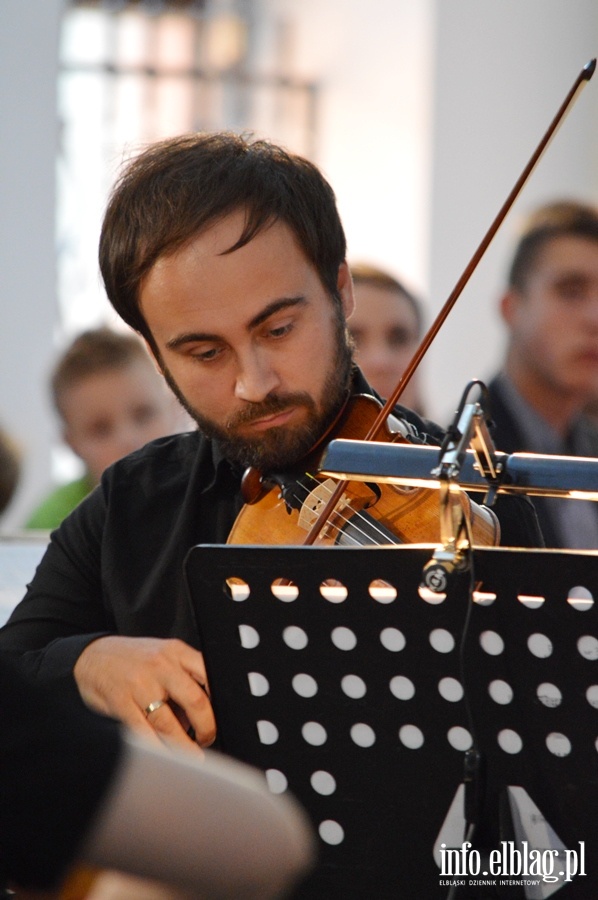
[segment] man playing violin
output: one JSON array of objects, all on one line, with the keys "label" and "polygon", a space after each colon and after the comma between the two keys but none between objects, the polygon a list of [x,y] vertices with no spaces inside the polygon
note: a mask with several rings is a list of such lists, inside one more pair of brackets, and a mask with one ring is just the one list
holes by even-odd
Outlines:
[{"label": "man playing violin", "polygon": [[[248,465],[266,473],[297,465],[329,427],[351,393],[373,393],[354,364],[345,322],[353,307],[353,288],[345,257],[345,239],[332,190],[315,165],[274,145],[229,134],[200,134],[175,138],[153,145],[130,163],[114,189],[104,220],[100,243],[100,265],[108,297],[123,320],[144,337],[161,372],[199,430],[155,441],[108,469],[97,489],[56,530],[25,597],[0,634],[0,650],[21,658],[24,667],[39,680],[60,681],[92,707],[162,741],[189,746],[192,732],[200,745],[211,744],[216,732],[196,625],[184,580],[183,562],[190,547],[202,543],[225,543],[243,503],[240,478]],[[530,504],[523,498],[503,498],[502,530],[504,543],[530,545],[539,540]],[[400,406],[395,410],[410,441],[439,443],[443,431]]]}]

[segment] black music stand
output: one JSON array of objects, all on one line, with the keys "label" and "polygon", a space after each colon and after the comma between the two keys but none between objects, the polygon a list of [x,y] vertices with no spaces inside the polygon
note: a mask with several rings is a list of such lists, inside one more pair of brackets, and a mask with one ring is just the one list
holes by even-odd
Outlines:
[{"label": "black music stand", "polygon": [[[430,546],[381,548],[245,547],[204,545],[191,549],[185,566],[205,655],[222,750],[265,770],[272,791],[288,789],[304,804],[320,837],[320,864],[295,896],[302,898],[348,898],[547,897],[557,889],[557,900],[598,897],[598,607],[598,557],[591,552],[536,551],[496,548],[473,551],[473,574],[479,602],[470,603],[470,572],[455,576],[443,601],[427,602],[418,593],[423,568],[432,555]],[[464,759],[473,737],[482,755],[482,770],[468,787],[467,799],[479,795],[478,824],[472,844],[482,852],[501,848],[501,841],[528,840],[529,848],[563,847],[587,872],[566,883],[525,886],[503,871],[495,885],[453,889],[440,850],[462,846]],[[271,588],[278,578],[298,588],[295,600],[284,586],[278,599]],[[552,837],[536,839],[547,821]],[[320,588],[324,582],[341,582],[341,588]],[[375,581],[387,583],[397,591],[380,590]],[[234,579],[246,583],[246,589],[229,586]],[[459,645],[464,640],[461,668]]]}]

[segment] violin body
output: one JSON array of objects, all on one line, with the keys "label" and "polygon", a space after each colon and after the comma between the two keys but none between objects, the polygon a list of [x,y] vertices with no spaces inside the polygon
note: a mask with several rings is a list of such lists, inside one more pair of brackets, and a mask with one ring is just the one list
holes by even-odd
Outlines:
[{"label": "violin body", "polygon": [[[413,543],[440,543],[440,496],[437,490],[388,484],[371,484],[367,482],[347,482],[341,498],[320,530],[316,543],[324,545],[340,544],[353,546]],[[250,501],[241,509],[226,543],[233,544],[288,545],[303,544],[309,531],[323,509],[336,484],[330,479],[308,474],[288,484],[278,483],[269,488],[252,489]],[[334,427],[334,438],[361,439],[373,424],[381,408],[379,401],[367,395],[357,395],[351,399]],[[498,544],[500,536],[498,520],[492,511],[478,505],[461,490],[458,496],[461,509],[470,523],[473,543],[484,546]],[[390,418],[376,436],[376,440],[407,442],[400,430],[393,430],[394,418]],[[324,438],[306,460],[306,469],[315,471],[324,449]],[[325,437],[331,439],[330,431]]]}]

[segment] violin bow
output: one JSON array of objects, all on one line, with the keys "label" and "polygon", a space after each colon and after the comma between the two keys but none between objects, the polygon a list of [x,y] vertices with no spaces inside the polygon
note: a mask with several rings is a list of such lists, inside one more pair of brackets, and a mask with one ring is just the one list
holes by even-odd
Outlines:
[{"label": "violin bow", "polygon": [[[584,66],[540,141],[526,166],[487,231],[448,298],[421,342],[395,388],[382,407],[364,438],[365,441],[373,441],[383,426],[455,304],[512,206],[546,149],[585,85],[592,77],[596,68],[596,57]],[[340,481],[331,494],[320,515],[308,533],[305,544],[313,544],[339,500],[344,490],[344,483]]]}]

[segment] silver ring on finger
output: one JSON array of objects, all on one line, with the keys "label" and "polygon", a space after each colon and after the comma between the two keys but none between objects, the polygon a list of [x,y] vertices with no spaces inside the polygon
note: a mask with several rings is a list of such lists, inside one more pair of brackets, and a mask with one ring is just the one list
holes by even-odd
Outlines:
[{"label": "silver ring on finger", "polygon": [[144,712],[147,718],[148,716],[163,706],[168,701],[164,700],[160,700],[156,701],[152,701],[149,705],[145,707]]}]

